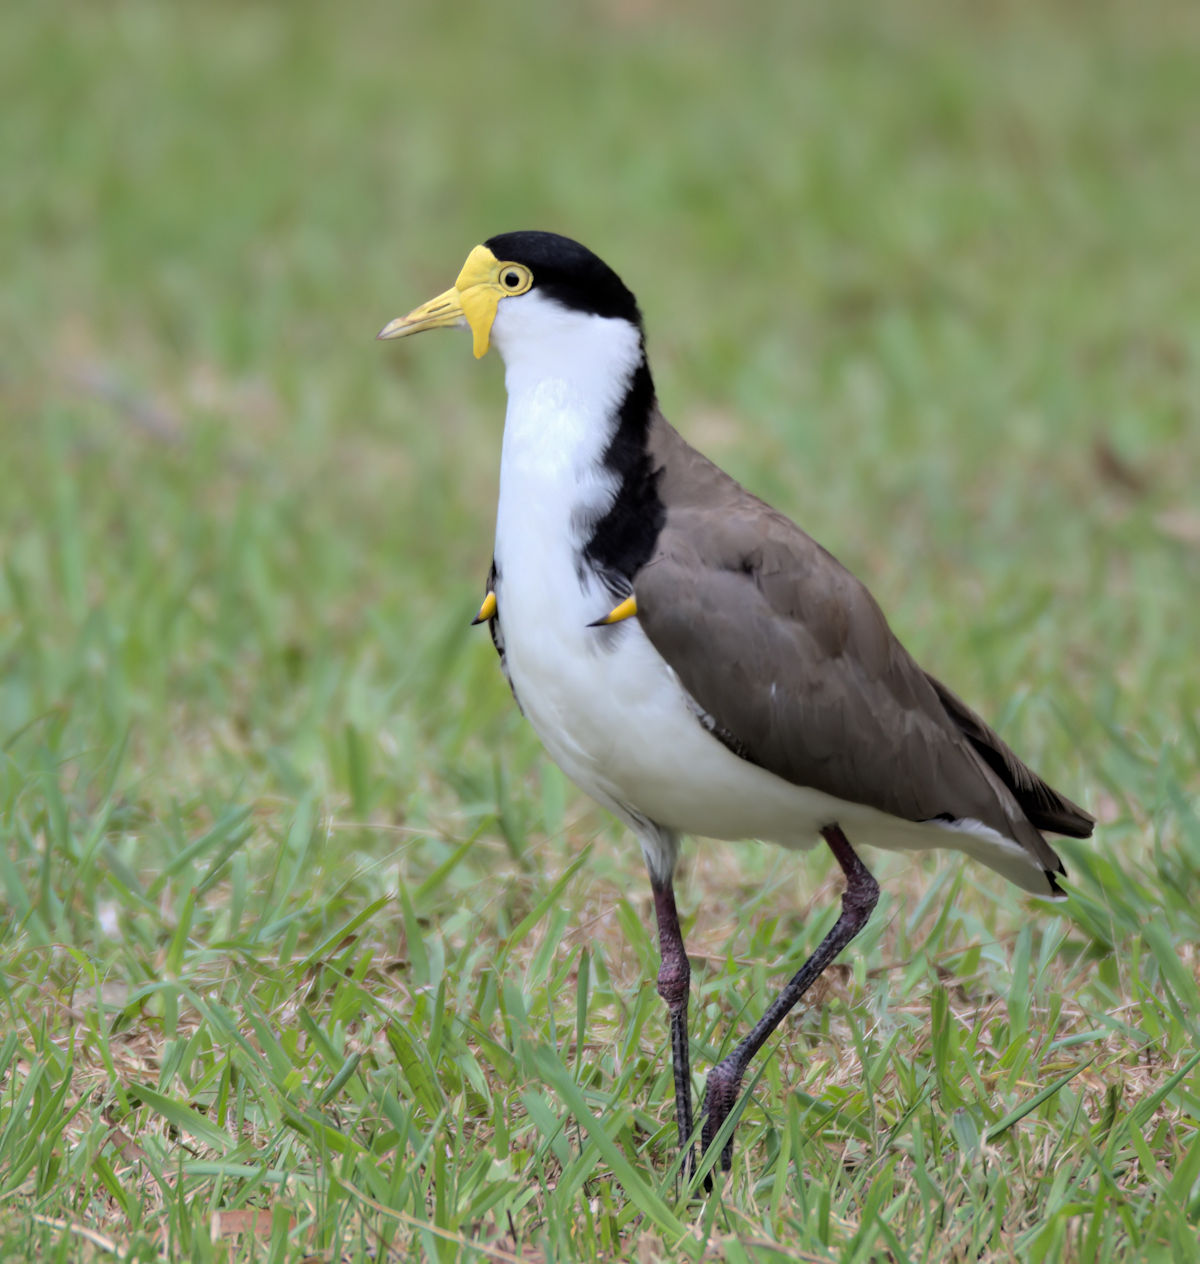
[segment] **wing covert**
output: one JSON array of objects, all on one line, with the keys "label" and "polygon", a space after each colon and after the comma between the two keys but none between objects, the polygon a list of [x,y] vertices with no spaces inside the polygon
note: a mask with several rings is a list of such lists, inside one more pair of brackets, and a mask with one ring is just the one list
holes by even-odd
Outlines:
[{"label": "wing covert", "polygon": [[891,632],[880,609],[863,585],[794,524],[755,501],[751,511],[733,507],[717,519],[700,506],[675,513],[664,528],[654,557],[634,578],[638,617],[647,637],[676,673],[715,733],[738,754],[787,780],[909,820],[974,818],[1011,837],[1016,824],[991,774],[948,715],[931,682]]}]

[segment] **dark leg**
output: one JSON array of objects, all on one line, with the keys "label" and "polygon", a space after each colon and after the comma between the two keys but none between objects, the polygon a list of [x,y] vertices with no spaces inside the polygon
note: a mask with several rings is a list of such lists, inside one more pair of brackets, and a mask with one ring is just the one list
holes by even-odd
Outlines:
[{"label": "dark leg", "polygon": [[[705,1152],[736,1102],[746,1067],[766,1040],[824,970],[865,925],[878,899],[879,889],[876,881],[851,847],[837,824],[825,827],[821,833],[844,872],[847,882],[842,901],[842,912],[834,926],[810,957],[782,990],[747,1037],[720,1063],[710,1071],[705,1095],[702,1145]],[[721,1157],[722,1167],[729,1171],[732,1157],[732,1136],[727,1143]]]},{"label": "dark leg", "polygon": [[693,1126],[687,1019],[690,978],[690,967],[680,929],[672,883],[669,878],[662,882],[652,878],[659,938],[661,962],[657,982],[658,992],[669,1008],[677,1122],[680,1148],[684,1153],[683,1173],[686,1177],[694,1168],[694,1157],[689,1144]]}]

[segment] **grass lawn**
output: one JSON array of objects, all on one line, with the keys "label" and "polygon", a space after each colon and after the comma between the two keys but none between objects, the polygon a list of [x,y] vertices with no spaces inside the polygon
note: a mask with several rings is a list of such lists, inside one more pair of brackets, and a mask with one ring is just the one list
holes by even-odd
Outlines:
[{"label": "grass lawn", "polygon": [[[586,5],[111,2],[0,9],[0,1259],[41,1260],[449,1260],[1194,1261],[1200,1215],[1200,235],[1200,10],[1194,4],[794,5],[599,0]],[[1096,839],[1063,845],[1072,894],[1054,907],[959,859],[870,856],[885,892],[869,928],[759,1060],[730,1175],[709,1200],[680,1189],[651,897],[636,845],[561,778],[515,710],[475,614],[489,560],[504,389],[496,356],[474,363],[465,335],[375,345],[379,326],[451,283],[472,244],[517,226],[567,231],[611,261],[642,298],[663,408],[689,438],[801,523],[868,582],[915,656],[978,707],[1037,769],[1100,817]],[[695,1085],[833,921],[841,885],[826,853],[689,842],[677,887],[693,966]]]}]

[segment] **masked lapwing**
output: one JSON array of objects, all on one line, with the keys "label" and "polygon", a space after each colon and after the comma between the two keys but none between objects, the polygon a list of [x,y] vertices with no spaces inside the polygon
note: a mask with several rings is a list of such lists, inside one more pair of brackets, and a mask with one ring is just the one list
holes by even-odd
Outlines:
[{"label": "masked lapwing", "polygon": [[[1041,897],[1059,896],[1063,865],[1041,831],[1087,838],[1094,819],[1032,772],[981,718],[905,652],[867,589],[814,540],[687,444],[659,412],[637,300],[612,269],[578,243],[553,233],[528,231],[501,234],[472,249],[453,287],[380,331],[385,340],[443,327],[469,328],[476,358],[495,345],[505,363],[507,396],[493,562],[478,622],[487,621],[515,699],[566,776],[626,824],[641,844],[654,897],[661,958],[657,989],[669,1008],[678,1131],[688,1169],[693,1125],[687,1020],[690,974],[672,886],[681,835],[768,840],[796,850],[826,842],[846,876],[840,916],[829,933],[734,1050],[709,1072],[701,1122],[705,1150],[734,1106],[750,1059],[831,961],[865,925],[878,899],[878,885],[855,849],[956,848]],[[720,1159],[730,1165],[731,1139]]]}]

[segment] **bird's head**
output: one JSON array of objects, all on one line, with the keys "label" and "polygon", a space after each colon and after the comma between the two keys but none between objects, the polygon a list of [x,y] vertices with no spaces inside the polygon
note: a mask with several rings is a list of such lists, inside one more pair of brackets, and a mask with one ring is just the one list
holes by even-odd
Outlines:
[{"label": "bird's head", "polygon": [[568,238],[542,231],[521,231],[496,235],[472,250],[452,287],[404,316],[390,321],[377,336],[387,340],[442,327],[470,327],[476,359],[484,356],[493,340],[504,357],[524,340],[551,338],[596,318],[629,322],[641,334],[641,317],[635,298],[612,269],[585,247]]}]

